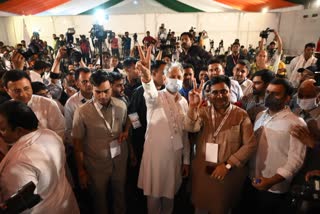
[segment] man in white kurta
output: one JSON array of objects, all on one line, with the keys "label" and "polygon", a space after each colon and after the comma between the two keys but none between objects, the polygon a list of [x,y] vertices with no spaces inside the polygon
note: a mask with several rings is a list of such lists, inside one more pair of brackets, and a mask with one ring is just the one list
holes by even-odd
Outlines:
[{"label": "man in white kurta", "polygon": [[39,128],[46,128],[56,132],[63,140],[64,136],[64,129],[65,125],[64,118],[57,104],[54,100],[47,98],[39,96],[33,94],[30,78],[26,72],[16,70],[12,70],[12,71],[5,73],[3,77],[3,81],[4,87],[6,91],[13,100],[21,101],[29,106],[33,111],[36,115],[39,121]]},{"label": "man in white kurta", "polygon": [[[165,89],[158,92],[152,79],[147,83],[143,81],[143,86],[145,91],[144,96],[146,101],[147,111],[147,128],[145,137],[145,141],[138,182],[138,187],[143,189],[145,195],[148,196],[148,211],[152,214],[151,207],[158,207],[155,201],[162,199],[171,203],[173,209],[173,200],[182,182],[182,166],[189,165],[189,154],[190,148],[187,133],[183,129],[183,119],[187,111],[188,105],[186,100],[178,92],[174,93],[168,91],[168,84]],[[165,205],[162,205],[161,211],[155,209],[152,213],[170,213],[170,208],[166,210]],[[180,73],[182,80],[182,74],[183,70],[181,66],[181,71],[175,71]],[[174,80],[167,74],[168,79]],[[170,73],[174,71],[167,71]],[[165,202],[160,202],[164,204]],[[150,203],[154,199],[154,201]]]},{"label": "man in white kurta", "polygon": [[[39,194],[42,199],[37,205],[28,211],[31,213],[79,213],[79,209],[70,185],[65,174],[65,149],[61,138],[55,133],[48,129],[37,129],[38,121],[31,109],[21,102],[9,101],[0,108],[0,121],[1,133],[6,143],[14,144],[0,164],[0,202],[6,200],[20,189],[24,185],[31,181],[36,185],[35,194]],[[5,106],[8,110],[3,110]],[[23,116],[28,119],[22,119]],[[21,108],[18,107],[25,106]]]},{"label": "man in white kurta", "polygon": [[299,85],[300,81],[300,76],[298,72],[298,69],[302,68],[306,68],[310,66],[315,65],[317,61],[317,58],[313,55],[315,50],[315,44],[313,43],[309,43],[305,45],[304,53],[296,57],[291,61],[289,66],[288,67],[289,79],[290,81],[296,89]]},{"label": "man in white kurta", "polygon": [[31,181],[36,185],[35,193],[40,195],[42,201],[32,209],[31,213],[79,213],[78,206],[70,185],[65,174],[65,156],[64,147],[61,139],[53,131],[46,129],[39,129],[22,137],[21,137],[9,151],[3,160],[0,165],[0,179],[1,201],[5,200],[15,193],[24,185]]}]

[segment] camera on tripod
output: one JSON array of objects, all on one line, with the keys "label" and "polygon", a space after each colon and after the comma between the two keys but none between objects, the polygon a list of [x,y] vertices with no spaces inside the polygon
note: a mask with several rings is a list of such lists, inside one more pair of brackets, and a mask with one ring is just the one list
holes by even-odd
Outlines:
[{"label": "camera on tripod", "polygon": [[81,61],[82,55],[80,51],[74,47],[74,35],[76,32],[74,28],[68,28],[66,34],[66,43],[67,53],[67,57],[73,62],[79,63]]},{"label": "camera on tripod", "polygon": [[138,36],[137,33],[134,33],[133,35],[134,43],[137,43],[139,41],[137,40]]},{"label": "camera on tripod", "polygon": [[262,38],[267,39],[270,33],[270,32],[274,32],[274,29],[266,28],[266,30],[261,31],[259,36]]},{"label": "camera on tripod", "polygon": [[93,26],[91,30],[90,31],[90,36],[91,38],[95,38],[101,41],[105,41],[104,40],[112,35],[112,31],[110,30],[104,30],[104,29],[103,25],[93,24]]},{"label": "camera on tripod", "polygon": [[210,40],[209,44],[210,42],[210,49],[214,49],[214,40],[213,39],[211,40],[210,38],[209,42]]}]

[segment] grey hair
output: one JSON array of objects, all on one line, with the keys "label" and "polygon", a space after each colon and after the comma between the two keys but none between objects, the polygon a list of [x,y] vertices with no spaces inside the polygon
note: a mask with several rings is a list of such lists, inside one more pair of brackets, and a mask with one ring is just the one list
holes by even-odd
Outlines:
[{"label": "grey hair", "polygon": [[170,73],[173,68],[178,68],[182,73],[183,74],[184,74],[184,70],[182,64],[178,62],[172,62],[174,63],[167,64],[164,70],[165,75],[168,76],[169,72]]}]

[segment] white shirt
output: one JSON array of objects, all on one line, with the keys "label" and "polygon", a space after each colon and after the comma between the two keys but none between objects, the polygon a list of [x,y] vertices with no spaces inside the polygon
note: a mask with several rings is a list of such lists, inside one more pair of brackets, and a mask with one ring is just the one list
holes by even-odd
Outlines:
[{"label": "white shirt", "polygon": [[290,133],[292,125],[298,125],[306,127],[306,124],[303,120],[292,113],[289,108],[286,108],[272,116],[268,115],[268,110],[263,111],[255,122],[254,127],[255,134],[257,138],[258,148],[255,157],[250,162],[251,167],[250,170],[251,177],[257,177],[261,176],[269,178],[277,174],[281,175],[285,180],[273,186],[269,190],[270,192],[279,193],[284,193],[289,190],[292,177],[296,174],[303,164],[306,152],[306,146],[296,138],[291,135]]},{"label": "white shirt", "polygon": [[[248,79],[246,78],[241,84],[240,86],[242,90],[244,96],[248,95],[248,94],[252,93],[253,87],[252,89],[253,83],[250,79]],[[234,77],[230,77],[230,79],[235,80]]]},{"label": "white shirt", "polygon": [[63,140],[64,138],[65,120],[57,104],[54,100],[40,96],[34,95],[33,94],[30,100],[27,105],[33,110],[36,115],[38,120],[39,120],[39,128],[46,128],[56,132]]},{"label": "white shirt", "polygon": [[83,104],[87,102],[88,100],[81,95],[80,91],[70,97],[67,101],[64,108],[65,120],[65,134],[66,142],[71,143],[71,134],[73,121],[73,117],[75,110]]},{"label": "white shirt", "polygon": [[231,92],[230,99],[231,103],[234,103],[238,101],[243,97],[243,93],[240,85],[239,85],[238,81],[231,79],[230,78],[231,82],[231,89],[230,87]]},{"label": "white shirt", "polygon": [[31,181],[35,184],[36,188],[34,192],[40,195],[42,201],[34,207],[26,212],[30,213],[79,213],[79,209],[72,190],[67,180],[65,173],[65,150],[60,137],[50,130],[46,129],[39,129],[21,137],[13,146],[0,164],[0,200],[3,201],[7,199],[19,190],[24,185]]},{"label": "white shirt", "polygon": [[30,70],[30,75],[29,75],[31,79],[31,82],[42,82],[43,84],[43,80],[40,74],[32,70]]}]

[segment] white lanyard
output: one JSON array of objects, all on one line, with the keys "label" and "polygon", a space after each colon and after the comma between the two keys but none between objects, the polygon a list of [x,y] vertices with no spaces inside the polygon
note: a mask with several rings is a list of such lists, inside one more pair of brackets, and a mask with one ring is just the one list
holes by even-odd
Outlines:
[{"label": "white lanyard", "polygon": [[[228,108],[226,115],[225,115],[217,129],[215,131],[213,135],[213,139],[215,140],[221,129],[225,123],[229,116],[233,107],[231,103],[230,105],[232,106]],[[211,115],[212,117],[212,124],[214,125],[214,129],[216,127],[215,120],[215,113],[214,106],[212,106],[212,111],[211,109],[212,113]]]},{"label": "white lanyard", "polygon": [[105,121],[105,124],[107,128],[110,132],[111,136],[113,137],[114,135],[112,130],[114,126],[115,116],[115,111],[113,106],[111,106],[112,114],[112,124],[110,125],[106,119],[104,117],[101,111],[101,110],[96,102],[95,101],[93,102],[96,109],[101,118]]}]

